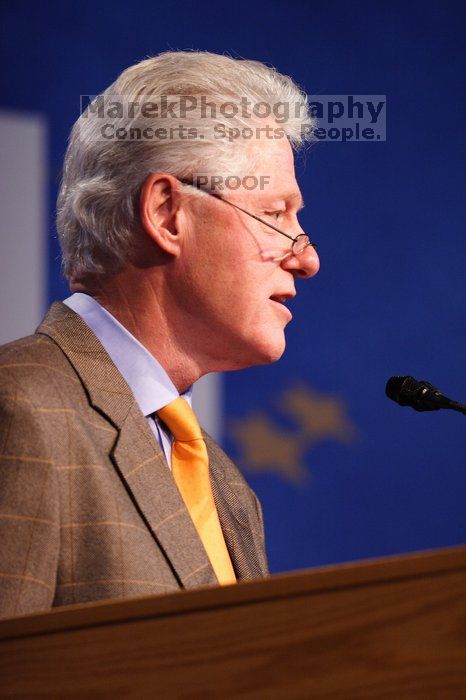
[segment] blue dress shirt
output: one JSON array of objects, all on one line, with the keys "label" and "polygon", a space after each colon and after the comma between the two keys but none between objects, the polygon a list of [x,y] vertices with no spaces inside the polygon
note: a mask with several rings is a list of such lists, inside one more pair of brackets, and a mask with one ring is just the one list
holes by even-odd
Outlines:
[{"label": "blue dress shirt", "polygon": [[[172,436],[157,418],[156,411],[179,397],[179,393],[164,369],[148,350],[94,298],[84,293],[75,293],[63,302],[81,317],[97,337],[129,386],[142,412],[145,416],[166,457],[168,465],[170,465]],[[182,395],[191,407],[192,386]]]}]

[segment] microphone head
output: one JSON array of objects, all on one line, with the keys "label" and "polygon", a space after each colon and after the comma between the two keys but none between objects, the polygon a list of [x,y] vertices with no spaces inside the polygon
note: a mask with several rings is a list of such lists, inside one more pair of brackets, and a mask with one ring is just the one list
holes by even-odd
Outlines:
[{"label": "microphone head", "polygon": [[446,399],[429,383],[424,381],[418,381],[410,376],[394,376],[389,379],[386,385],[386,396],[402,406],[409,406],[413,408],[417,411],[429,411],[438,409],[444,407]]},{"label": "microphone head", "polygon": [[387,382],[385,391],[387,397],[403,406],[412,404],[410,400],[413,397],[418,387],[418,383],[412,376],[392,376]]}]

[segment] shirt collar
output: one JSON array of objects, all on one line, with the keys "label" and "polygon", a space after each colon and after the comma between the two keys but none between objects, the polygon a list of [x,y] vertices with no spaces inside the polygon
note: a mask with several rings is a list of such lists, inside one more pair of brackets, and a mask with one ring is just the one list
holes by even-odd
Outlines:
[{"label": "shirt collar", "polygon": [[[107,310],[95,298],[83,293],[75,293],[63,302],[80,316],[94,333],[129,386],[142,412],[146,417],[151,415],[172,401],[179,397],[179,393],[165,370],[149,351]],[[192,385],[182,396],[191,406]]]}]

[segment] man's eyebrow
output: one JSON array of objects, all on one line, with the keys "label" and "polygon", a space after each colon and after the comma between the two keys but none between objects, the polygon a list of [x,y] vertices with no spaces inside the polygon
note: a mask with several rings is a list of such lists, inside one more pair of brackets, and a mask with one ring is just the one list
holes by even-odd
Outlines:
[{"label": "man's eyebrow", "polygon": [[296,200],[298,200],[297,208],[297,212],[303,209],[305,205],[301,192],[295,192],[285,197],[284,196],[285,201]]},{"label": "man's eyebrow", "polygon": [[[278,194],[274,196],[274,202],[276,203],[280,202],[284,202],[288,205],[290,204],[295,205],[298,212],[304,208],[305,204],[303,200],[301,192],[297,192],[293,191],[294,192],[288,193]],[[297,202],[293,201],[297,199]]]},{"label": "man's eyebrow", "polygon": [[302,197],[300,197],[299,202],[298,208],[297,210],[298,212],[302,210],[305,206],[305,203]]},{"label": "man's eyebrow", "polygon": [[[304,201],[301,192],[292,191],[294,192],[281,192],[278,194],[274,194],[273,200],[275,204],[279,202],[284,202],[288,205],[291,204],[296,205],[296,211],[301,211],[301,209],[304,209]],[[295,204],[294,200],[298,200]]]}]

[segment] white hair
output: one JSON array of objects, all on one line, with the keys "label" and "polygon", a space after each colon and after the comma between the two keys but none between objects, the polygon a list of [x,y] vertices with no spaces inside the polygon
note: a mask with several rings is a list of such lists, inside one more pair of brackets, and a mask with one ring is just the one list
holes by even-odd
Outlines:
[{"label": "white hair", "polygon": [[[206,52],[181,51],[164,53],[129,67],[98,97],[90,104],[73,126],[65,159],[57,207],[57,228],[63,256],[63,270],[66,277],[109,274],[119,271],[129,258],[135,231],[140,227],[138,206],[141,186],[151,172],[166,172],[185,180],[198,173],[242,175],[251,167],[251,141],[237,136],[253,125],[265,124],[264,114],[269,114],[268,122],[274,122],[295,149],[310,139],[308,126],[313,120],[309,114],[307,97],[290,78],[257,61],[243,60]],[[185,96],[191,108],[179,119],[171,120],[159,113],[145,118],[140,113],[129,113],[128,106],[144,99],[159,101],[165,96]],[[185,138],[177,128],[168,138],[138,138],[143,128],[150,124],[151,134],[159,128],[165,129],[176,122],[176,127],[195,128],[201,137]],[[223,130],[236,129],[234,139],[220,138],[214,129],[220,125]],[[104,124],[110,134],[126,134],[128,138],[104,138],[101,131]],[[220,109],[227,103],[250,105],[234,114],[234,108]],[[111,116],[107,106],[121,102],[122,111]],[[214,115],[211,107],[202,113],[201,98],[219,109]],[[256,114],[251,105],[259,105]]]}]

